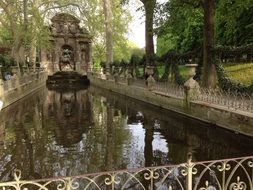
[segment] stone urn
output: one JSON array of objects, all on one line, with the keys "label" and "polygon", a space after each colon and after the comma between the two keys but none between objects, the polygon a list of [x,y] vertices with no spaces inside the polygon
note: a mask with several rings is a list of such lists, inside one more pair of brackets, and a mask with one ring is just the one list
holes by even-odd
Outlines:
[{"label": "stone urn", "polygon": [[149,76],[154,74],[154,66],[146,66],[145,70],[145,74]]},{"label": "stone urn", "polygon": [[196,69],[198,65],[199,64],[187,64],[185,65],[188,70],[188,74],[189,78],[193,78],[196,74]]},{"label": "stone urn", "polygon": [[145,77],[147,84],[148,90],[153,90],[155,86],[155,80],[152,75],[154,74],[154,66],[146,66],[145,71]]},{"label": "stone urn", "polygon": [[196,66],[197,68],[198,64],[187,64],[184,66],[186,66],[188,70],[188,74],[189,78],[184,84],[185,92],[185,100],[188,106],[189,106],[190,99],[191,100],[193,100],[199,95],[200,91],[200,87],[197,81],[192,78],[196,75]]}]

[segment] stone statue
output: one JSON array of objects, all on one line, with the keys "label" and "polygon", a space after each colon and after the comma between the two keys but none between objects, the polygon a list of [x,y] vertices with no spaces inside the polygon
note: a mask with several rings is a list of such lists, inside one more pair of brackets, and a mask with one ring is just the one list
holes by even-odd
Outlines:
[{"label": "stone statue", "polygon": [[73,23],[71,23],[69,27],[70,33],[75,34],[77,33],[76,25]]},{"label": "stone statue", "polygon": [[68,34],[69,32],[69,28],[67,23],[64,23],[63,28],[63,32],[64,34]]},{"label": "stone statue", "polygon": [[73,69],[71,65],[71,61],[72,51],[68,49],[64,49],[62,52],[62,54],[60,58],[59,64],[59,68],[61,72],[63,70],[61,69],[65,67],[70,69],[67,70]]},{"label": "stone statue", "polygon": [[55,25],[53,24],[52,23],[51,30],[53,35],[56,35],[57,33],[57,29]]}]

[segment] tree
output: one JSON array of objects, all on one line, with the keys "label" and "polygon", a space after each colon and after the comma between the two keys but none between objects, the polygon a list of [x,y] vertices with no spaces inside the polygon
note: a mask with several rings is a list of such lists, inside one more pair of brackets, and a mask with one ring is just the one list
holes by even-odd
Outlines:
[{"label": "tree", "polygon": [[[36,49],[41,48],[50,48],[50,43],[49,41],[50,33],[47,26],[51,17],[58,12],[66,12],[72,14],[81,20],[82,24],[86,28],[93,37],[93,57],[95,61],[99,62],[106,59],[106,42],[105,38],[106,28],[106,23],[103,0],[45,0],[17,0],[10,2],[6,0],[0,2],[0,10],[2,14],[0,16],[0,22],[2,27],[6,28],[5,32],[9,33],[5,35],[1,38],[5,41],[5,37],[10,36],[9,44],[13,50],[13,56],[17,62],[23,65],[25,61],[28,56],[31,63],[35,63],[36,55]],[[111,13],[107,17],[111,26],[110,32],[112,32],[109,37],[114,43],[110,42],[110,62],[112,62],[113,51],[116,51],[123,55],[122,51],[125,51],[127,40],[125,36],[130,18],[129,12],[120,4],[120,0],[110,1]],[[12,19],[13,15],[18,19]]]},{"label": "tree", "polygon": [[[161,56],[166,53],[170,50],[176,50],[182,53],[198,48],[202,45],[203,37],[203,10],[200,8],[192,8],[192,5],[178,3],[180,2],[176,0],[172,0],[167,3],[162,5],[161,6],[157,23],[157,30],[156,28],[158,38],[157,45],[157,54]],[[160,17],[165,17],[164,20],[161,20]]]},{"label": "tree", "polygon": [[[183,0],[175,1],[177,0],[172,0],[167,4],[172,6],[169,10],[173,9],[173,6],[178,8],[179,7],[190,6],[194,13],[197,9],[200,14],[199,16],[201,16],[203,20],[202,19],[203,27],[203,68],[204,66],[203,73],[202,86],[209,88],[214,88],[216,85],[216,75],[215,66],[212,60],[213,56],[212,55],[211,50],[214,45],[214,30],[215,8],[215,0]],[[175,10],[173,13],[175,18],[177,18],[171,23],[179,22],[180,24],[179,30],[180,32],[180,27],[185,27],[185,25],[181,23],[182,18],[175,16],[177,13]],[[203,18],[200,11],[199,10],[200,7],[203,11]],[[198,20],[196,20],[197,22],[197,27],[202,26],[198,24]],[[173,25],[169,24],[170,25],[168,26],[173,28]],[[182,12],[183,15],[188,12]],[[198,37],[196,40],[200,42]],[[193,33],[194,37],[197,34]],[[169,18],[174,18],[171,16],[169,16]],[[186,26],[190,26],[187,23]],[[177,27],[179,24],[176,24]],[[189,34],[189,31],[186,33]],[[190,37],[192,36],[191,34]],[[193,42],[195,41],[194,39]]]},{"label": "tree", "polygon": [[[121,2],[121,0],[114,0],[109,2],[110,11],[109,15],[105,12],[105,8],[108,9],[108,3],[106,7],[105,6],[105,0],[89,0],[91,1],[83,0],[76,0],[75,3],[79,6],[78,10],[80,14],[79,18],[82,20],[83,24],[87,27],[89,32],[93,37],[93,60],[97,66],[101,61],[110,60],[106,62],[111,63],[115,59],[122,59],[127,46],[127,40],[125,36],[128,28],[129,23],[131,19],[129,12],[124,6]],[[109,31],[109,39],[108,41],[106,35]],[[108,64],[107,69],[109,65]]]},{"label": "tree", "polygon": [[[3,27],[7,28],[11,36],[11,43],[12,55],[18,64],[22,62],[23,63],[25,62],[24,51],[24,32],[23,9],[22,4],[23,2],[16,1],[12,2],[6,1],[0,1],[0,5],[1,11],[3,14],[1,16],[0,21]],[[15,17],[17,19],[12,19]]]},{"label": "tree", "polygon": [[112,11],[111,0],[103,0],[104,7],[105,23],[105,27],[106,33],[105,31],[106,43],[106,73],[109,74],[110,65],[113,61],[113,38],[112,21],[113,16]]},{"label": "tree", "polygon": [[18,0],[10,1],[4,0],[0,2],[0,10],[2,14],[0,17],[0,21],[3,27],[5,27],[8,31],[10,33],[11,39],[10,45],[12,50],[12,56],[15,60],[18,66],[19,67],[24,65],[28,56],[30,61],[35,65],[36,49],[38,46],[49,42],[48,36],[48,30],[44,25],[44,16],[49,10],[54,9],[58,7],[62,7],[66,6],[67,0],[58,1],[48,0],[24,0],[20,1]]},{"label": "tree", "polygon": [[211,52],[211,48],[214,47],[214,28],[215,8],[215,0],[203,0],[202,5],[204,12],[204,28],[203,55],[203,68],[204,66],[203,75],[203,79],[202,83],[204,87],[210,88],[214,88],[216,85],[216,71],[215,66],[213,62],[213,56]]},{"label": "tree", "polygon": [[153,35],[154,31],[153,27],[154,19],[154,13],[156,2],[156,0],[139,0],[143,3],[145,12],[145,39],[146,47],[145,45],[146,57],[146,65],[154,65],[154,46]]},{"label": "tree", "polygon": [[238,46],[248,44],[253,42],[253,5],[252,7],[253,1],[251,0],[240,1],[226,0],[220,0],[217,2],[216,9],[216,20],[215,33],[216,43],[220,45]]},{"label": "tree", "polygon": [[[248,44],[253,42],[253,17],[252,0],[239,1],[229,0],[208,1],[204,0],[171,0],[164,6],[165,10],[162,12],[169,13],[166,18],[161,27],[158,28],[158,53],[162,54],[166,52],[166,50],[175,49],[181,52],[185,52],[200,47],[203,42],[204,66],[203,81],[203,86],[208,87],[214,87],[216,83],[216,74],[214,65],[212,60],[213,56],[211,52],[211,47],[215,46],[215,44],[220,45],[239,46]],[[203,29],[203,34],[199,33]],[[199,16],[195,17],[197,12]]]}]

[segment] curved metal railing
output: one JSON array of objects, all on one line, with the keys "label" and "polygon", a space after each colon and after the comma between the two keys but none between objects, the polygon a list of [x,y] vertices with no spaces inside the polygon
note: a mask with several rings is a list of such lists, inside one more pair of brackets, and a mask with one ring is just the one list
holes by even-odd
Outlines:
[{"label": "curved metal railing", "polygon": [[21,171],[17,170],[14,174],[14,181],[0,183],[0,189],[3,190],[11,189],[18,190],[22,189],[26,190],[30,189],[47,190],[53,189],[62,190],[97,189],[99,190],[106,189],[117,190],[115,189],[148,190],[158,189],[163,190],[167,189],[170,190],[174,189],[177,190],[253,190],[253,156],[247,157],[201,162],[191,162],[190,158],[187,163],[177,165],[173,165],[126,170],[117,171],[75,176],[67,177],[36,180],[21,180]]}]

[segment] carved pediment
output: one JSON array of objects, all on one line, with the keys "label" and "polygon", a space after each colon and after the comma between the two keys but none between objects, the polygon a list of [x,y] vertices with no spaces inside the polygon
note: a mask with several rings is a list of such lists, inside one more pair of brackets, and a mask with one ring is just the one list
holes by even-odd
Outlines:
[{"label": "carved pediment", "polygon": [[51,31],[53,35],[89,35],[88,30],[82,27],[82,29],[79,24],[80,24],[80,20],[78,19],[74,16],[67,13],[58,13],[51,19],[52,23],[51,27]]},{"label": "carved pediment", "polygon": [[74,16],[70,14],[66,13],[59,13],[57,14],[51,19],[52,23],[61,23],[59,22],[64,23],[70,23],[68,22],[73,23],[77,23],[79,24],[80,22],[81,21]]}]

